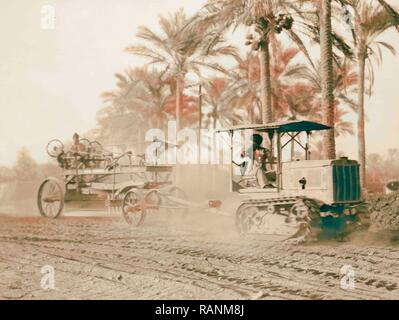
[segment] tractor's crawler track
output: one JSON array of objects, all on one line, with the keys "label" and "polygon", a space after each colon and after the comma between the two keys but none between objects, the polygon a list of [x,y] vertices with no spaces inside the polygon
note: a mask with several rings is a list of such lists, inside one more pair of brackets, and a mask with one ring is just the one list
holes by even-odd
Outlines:
[{"label": "tractor's crawler track", "polygon": [[307,241],[314,240],[321,236],[342,236],[345,232],[347,228],[347,218],[343,215],[337,215],[320,212],[320,205],[316,200],[305,197],[280,197],[282,198],[262,199],[252,199],[244,201],[237,211],[236,216],[236,225],[240,233],[245,234],[267,234],[281,237],[286,240],[301,241]]}]

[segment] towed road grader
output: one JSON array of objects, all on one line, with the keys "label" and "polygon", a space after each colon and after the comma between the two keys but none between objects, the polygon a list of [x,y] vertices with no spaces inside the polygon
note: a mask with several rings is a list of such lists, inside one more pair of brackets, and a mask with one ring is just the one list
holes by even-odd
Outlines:
[{"label": "towed road grader", "polygon": [[172,178],[173,166],[155,164],[146,162],[144,155],[135,155],[130,151],[122,153],[115,153],[105,150],[99,142],[87,140],[83,138],[78,141],[75,148],[71,147],[69,151],[60,140],[56,139],[50,141],[47,146],[47,152],[49,156],[55,159],[62,170],[62,178],[48,177],[41,183],[37,196],[37,205],[41,216],[53,219],[60,217],[66,211],[102,211],[107,208],[109,214],[120,213],[128,224],[137,227],[143,223],[147,213],[158,210],[160,206],[184,213],[185,209],[173,203],[171,198],[175,197],[184,200],[187,195],[173,184]]}]

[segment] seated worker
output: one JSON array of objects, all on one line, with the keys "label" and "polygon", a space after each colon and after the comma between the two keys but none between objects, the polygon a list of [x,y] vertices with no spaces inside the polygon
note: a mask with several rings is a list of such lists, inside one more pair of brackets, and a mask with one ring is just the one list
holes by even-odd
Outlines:
[{"label": "seated worker", "polygon": [[85,145],[80,142],[80,138],[78,134],[74,132],[73,139],[73,143],[70,149],[70,153],[72,153],[74,159],[70,160],[69,159],[69,163],[68,167],[71,168],[88,168],[89,166],[89,158],[88,151]]},{"label": "seated worker", "polygon": [[71,147],[70,151],[74,153],[83,153],[87,152],[86,147],[85,145],[80,142],[80,138],[78,134],[76,133],[74,133],[73,138],[73,144]]},{"label": "seated worker", "polygon": [[274,178],[273,180],[274,172],[268,171],[266,167],[267,161],[271,156],[271,152],[266,148],[262,147],[263,139],[262,135],[256,134],[251,135],[252,145],[247,149],[247,155],[252,159],[252,165],[249,171],[249,175],[255,176],[258,184],[260,188],[274,188],[273,182],[276,180]]}]

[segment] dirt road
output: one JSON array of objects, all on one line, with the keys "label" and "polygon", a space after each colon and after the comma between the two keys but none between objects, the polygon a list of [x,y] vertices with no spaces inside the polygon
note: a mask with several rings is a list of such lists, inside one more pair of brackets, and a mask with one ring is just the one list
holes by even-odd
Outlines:
[{"label": "dirt road", "polygon": [[[210,217],[205,217],[201,223],[188,223],[183,227],[161,221],[150,220],[141,229],[132,229],[119,218],[75,217],[65,217],[54,221],[36,217],[13,217],[2,215],[0,219],[0,299],[208,299],[399,299],[399,247],[366,239],[364,235],[358,235],[356,239],[346,243],[325,242],[316,244],[296,245],[276,242],[266,238],[241,238],[233,232],[228,232],[232,227],[231,221],[223,220],[214,223]],[[341,267],[350,264],[355,272],[355,290],[341,290]],[[55,290],[42,290],[41,285],[41,268],[46,265],[53,266],[55,271]]]}]

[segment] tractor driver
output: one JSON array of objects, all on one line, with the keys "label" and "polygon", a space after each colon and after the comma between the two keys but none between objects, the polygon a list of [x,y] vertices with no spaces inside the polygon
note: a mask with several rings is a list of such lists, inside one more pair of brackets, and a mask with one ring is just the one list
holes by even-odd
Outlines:
[{"label": "tractor driver", "polygon": [[251,146],[247,149],[247,155],[251,158],[252,162],[252,166],[250,169],[249,174],[255,176],[260,188],[265,188],[274,187],[273,182],[272,175],[273,177],[273,172],[268,172],[266,166],[267,159],[269,159],[271,155],[270,150],[262,146],[263,141],[263,137],[258,134],[253,134],[251,137],[252,142]]}]

